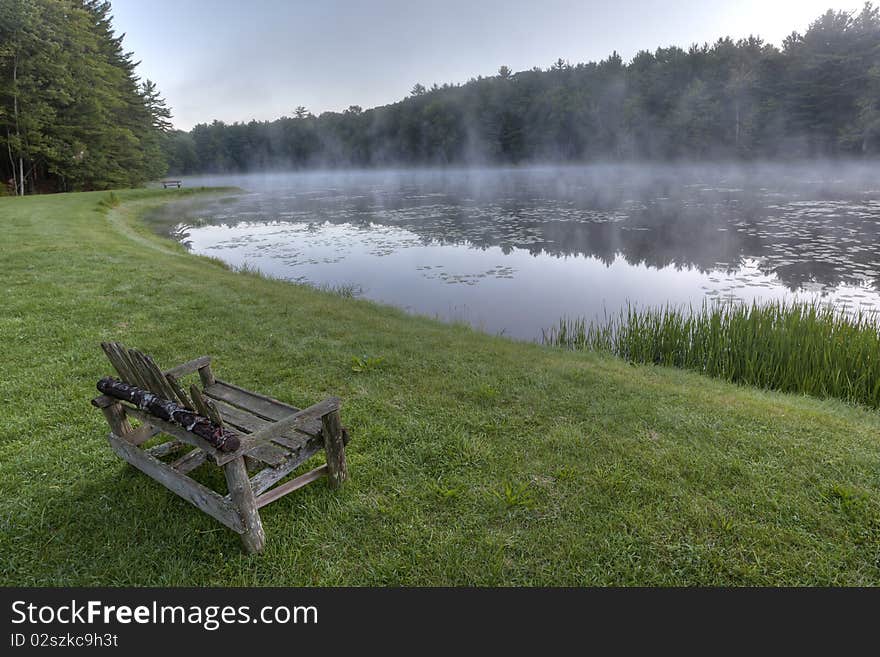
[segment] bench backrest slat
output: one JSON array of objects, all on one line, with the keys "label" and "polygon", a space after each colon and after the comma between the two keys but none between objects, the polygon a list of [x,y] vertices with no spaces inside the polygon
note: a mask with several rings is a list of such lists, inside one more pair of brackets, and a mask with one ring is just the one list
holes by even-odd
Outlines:
[{"label": "bench backrest slat", "polygon": [[[175,403],[179,398],[173,385],[168,380],[150,356],[144,354],[134,349],[130,349],[118,342],[104,342],[101,346],[113,366],[119,375],[121,381],[146,390]],[[184,405],[190,407],[189,403]]]},{"label": "bench backrest slat", "polygon": [[112,342],[102,342],[101,347],[108,359],[111,363],[122,381],[142,387],[144,383],[137,375],[129,359],[127,351],[123,346],[118,343]]}]

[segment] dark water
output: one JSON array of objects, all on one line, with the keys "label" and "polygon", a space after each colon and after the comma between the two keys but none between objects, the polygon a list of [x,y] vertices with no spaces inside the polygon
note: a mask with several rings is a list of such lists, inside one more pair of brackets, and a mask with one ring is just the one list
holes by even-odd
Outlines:
[{"label": "dark water", "polygon": [[327,286],[354,285],[365,297],[448,320],[465,321],[487,331],[533,340],[562,316],[601,316],[627,305],[701,304],[705,300],[817,299],[853,310],[880,310],[880,165],[837,164],[817,165],[753,165],[744,167],[604,166],[523,169],[298,173],[185,179],[184,185],[234,185],[246,190],[241,194],[169,205],[150,216],[158,230],[173,234],[196,253],[218,257],[236,266],[247,264],[275,277]]}]

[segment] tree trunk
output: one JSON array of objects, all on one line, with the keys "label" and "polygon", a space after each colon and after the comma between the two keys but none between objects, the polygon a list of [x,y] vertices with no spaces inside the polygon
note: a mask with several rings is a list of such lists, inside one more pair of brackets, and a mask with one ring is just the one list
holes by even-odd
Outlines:
[{"label": "tree trunk", "polygon": [[15,160],[12,152],[11,143],[11,135],[7,126],[7,149],[10,162],[13,182],[16,196],[19,191],[18,178],[16,173]]},{"label": "tree trunk", "polygon": [[[18,95],[17,78],[17,53],[13,61],[13,88],[14,114],[16,129],[16,135],[18,139],[19,149],[19,176],[17,190],[17,195],[24,196],[25,191],[23,159],[21,152],[21,138],[19,120]],[[13,166],[13,177],[15,176],[14,171],[14,163]]]}]

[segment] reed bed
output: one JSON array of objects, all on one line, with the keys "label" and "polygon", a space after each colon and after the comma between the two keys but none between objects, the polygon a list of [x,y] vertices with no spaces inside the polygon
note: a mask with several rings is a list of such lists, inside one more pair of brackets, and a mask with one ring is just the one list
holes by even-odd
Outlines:
[{"label": "reed bed", "polygon": [[730,381],[788,392],[823,397],[832,397],[880,409],[880,332],[875,314],[861,312],[853,314],[818,303],[765,303],[705,304],[700,308],[637,308],[630,305],[616,316],[606,317],[604,322],[588,322],[583,319],[562,319],[557,326],[543,332],[543,343],[580,350],[589,349],[609,352],[633,362],[685,368]]}]

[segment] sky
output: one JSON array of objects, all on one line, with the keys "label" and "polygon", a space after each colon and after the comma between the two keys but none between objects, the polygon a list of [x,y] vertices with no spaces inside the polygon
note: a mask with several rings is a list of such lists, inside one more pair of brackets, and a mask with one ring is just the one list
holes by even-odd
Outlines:
[{"label": "sky", "polygon": [[221,120],[226,122],[275,119],[302,105],[315,114],[359,105],[366,109],[394,102],[407,96],[414,84],[461,83],[479,75],[494,75],[502,64],[515,71],[548,66],[560,58],[574,63],[601,60],[616,50],[627,61],[640,50],[713,41],[722,36],[737,38],[755,35],[777,45],[792,31],[802,32],[828,8],[852,11],[860,9],[863,0],[602,0],[113,0],[114,25],[118,33],[125,33],[124,46],[140,61],[139,76],[155,81],[172,111],[174,127],[187,130],[197,123]]}]

